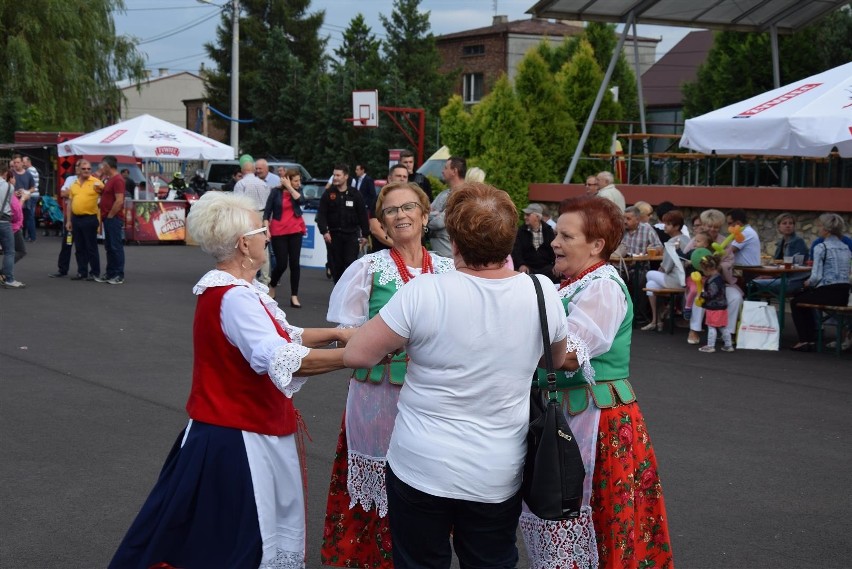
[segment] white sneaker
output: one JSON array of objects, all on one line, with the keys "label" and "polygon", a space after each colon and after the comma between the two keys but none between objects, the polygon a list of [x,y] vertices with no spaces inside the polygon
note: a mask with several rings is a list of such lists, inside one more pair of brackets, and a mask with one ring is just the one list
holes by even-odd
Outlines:
[{"label": "white sneaker", "polygon": [[6,280],[1,284],[5,288],[25,288],[25,284],[19,281],[14,280],[8,281],[10,280]]}]

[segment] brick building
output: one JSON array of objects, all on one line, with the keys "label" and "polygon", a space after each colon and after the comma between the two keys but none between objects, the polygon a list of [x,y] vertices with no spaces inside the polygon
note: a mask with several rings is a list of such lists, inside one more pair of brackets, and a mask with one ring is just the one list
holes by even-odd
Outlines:
[{"label": "brick building", "polygon": [[[461,95],[466,104],[474,104],[485,96],[501,74],[507,73],[510,80],[514,79],[519,63],[530,48],[534,47],[547,37],[561,42],[564,37],[579,35],[583,30],[583,25],[578,22],[551,21],[537,18],[509,21],[507,16],[495,16],[491,26],[444,35],[436,37],[436,45],[442,59],[441,71],[445,73],[460,72],[454,93]],[[639,57],[641,73],[655,62],[657,39],[639,37]],[[633,61],[632,36],[628,36],[628,41],[623,48],[629,63]]]}]

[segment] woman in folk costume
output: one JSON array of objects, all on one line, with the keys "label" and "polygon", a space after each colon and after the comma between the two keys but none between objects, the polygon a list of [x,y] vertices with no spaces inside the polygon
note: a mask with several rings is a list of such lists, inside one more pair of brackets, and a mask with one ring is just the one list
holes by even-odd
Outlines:
[{"label": "woman in folk costume", "polygon": [[673,562],[665,508],[654,451],[631,385],[628,379],[633,309],[628,289],[608,260],[623,236],[623,217],[617,206],[603,198],[584,196],[563,201],[553,247],[556,254],[555,268],[566,277],[559,290],[568,318],[568,355],[558,379],[565,415],[579,444],[586,468],[583,506],[579,518],[565,521],[543,521],[524,507],[520,524],[533,569],[540,569],[650,568],[673,569]]},{"label": "woman in folk costume", "polygon": [[187,406],[190,422],[174,444],[152,492],[119,547],[109,567],[118,568],[157,568],[205,569],[230,567],[289,569],[305,567],[305,505],[303,471],[295,437],[300,420],[291,399],[309,376],[343,368],[342,349],[312,349],[337,341],[345,344],[353,330],[333,329],[302,329],[291,325],[263,285],[253,279],[265,259],[268,234],[252,201],[244,197],[210,191],[194,204],[187,221],[189,233],[216,261],[216,268],[205,274],[192,290],[198,296],[193,328],[194,355],[192,387]]},{"label": "woman in folk costume", "polygon": [[[322,562],[333,567],[388,568],[393,567],[391,538],[388,525],[385,480],[386,455],[397,412],[397,403],[407,367],[406,353],[393,355],[391,360],[370,369],[355,370],[351,382],[330,485],[322,551]],[[421,245],[430,207],[428,197],[416,184],[399,182],[386,185],[379,194],[376,205],[376,215],[393,244],[392,248],[364,256],[348,268],[334,288],[329,303],[328,320],[344,326],[360,326],[376,314],[405,283],[423,273],[441,273],[454,270],[453,260],[430,253]]]}]

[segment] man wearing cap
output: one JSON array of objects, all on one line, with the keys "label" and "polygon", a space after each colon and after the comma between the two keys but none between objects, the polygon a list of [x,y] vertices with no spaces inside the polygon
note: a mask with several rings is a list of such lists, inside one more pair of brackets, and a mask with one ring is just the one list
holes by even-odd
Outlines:
[{"label": "man wearing cap", "polygon": [[553,229],[547,224],[542,222],[543,205],[533,203],[523,210],[525,226],[519,228],[512,254],[512,260],[516,268],[520,272],[544,275],[558,283],[558,279],[554,274],[553,270],[555,261],[555,254],[551,246],[555,236]]},{"label": "man wearing cap", "polygon": [[[241,170],[243,175],[241,179],[236,183],[233,190],[235,195],[243,195],[251,199],[255,205],[255,207],[262,217],[266,202],[270,192],[270,188],[265,181],[255,176],[256,168],[254,159],[249,155],[243,155],[240,159]],[[270,281],[270,262],[268,254],[264,263],[260,269],[260,282],[268,285]]]}]

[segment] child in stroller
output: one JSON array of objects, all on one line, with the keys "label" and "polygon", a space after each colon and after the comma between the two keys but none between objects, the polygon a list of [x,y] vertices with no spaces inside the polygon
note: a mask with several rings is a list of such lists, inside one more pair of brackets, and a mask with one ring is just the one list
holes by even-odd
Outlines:
[{"label": "child in stroller", "polygon": [[52,227],[55,236],[59,235],[62,229],[64,221],[64,215],[57,201],[52,196],[42,196],[39,201],[40,209],[40,218],[43,224],[43,235],[47,236]]}]

